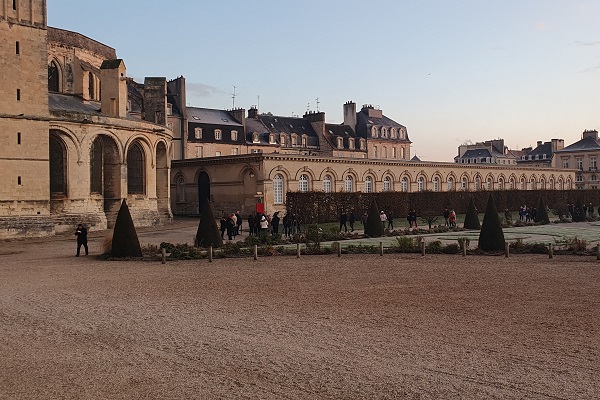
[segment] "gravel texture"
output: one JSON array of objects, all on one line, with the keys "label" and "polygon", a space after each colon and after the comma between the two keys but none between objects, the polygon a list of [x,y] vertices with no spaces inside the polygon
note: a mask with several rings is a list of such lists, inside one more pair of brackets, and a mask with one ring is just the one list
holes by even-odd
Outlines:
[{"label": "gravel texture", "polygon": [[49,241],[0,243],[0,399],[288,399],[374,399],[378,398],[451,399],[468,398],[591,399],[600,397],[600,264],[592,257],[513,256],[509,257],[389,255],[286,257],[252,259],[224,259],[166,263],[100,261],[91,256],[74,258],[74,241]]}]

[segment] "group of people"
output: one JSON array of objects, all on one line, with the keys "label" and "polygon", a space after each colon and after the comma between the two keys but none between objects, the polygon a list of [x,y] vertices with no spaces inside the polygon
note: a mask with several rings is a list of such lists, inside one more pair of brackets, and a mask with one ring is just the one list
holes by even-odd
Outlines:
[{"label": "group of people", "polygon": [[344,232],[348,232],[348,228],[347,224],[349,224],[350,228],[350,232],[354,232],[354,225],[356,221],[356,216],[354,210],[351,210],[349,213],[345,211],[347,210],[342,210],[342,211],[339,218],[339,225],[340,223],[339,231],[342,232],[342,227],[344,230]]},{"label": "group of people", "polygon": [[[567,213],[568,211],[567,217],[578,219],[583,219],[587,216],[593,219],[594,213],[594,207],[592,203],[588,205],[583,204],[580,208],[573,204],[568,203],[567,206]],[[598,215],[600,215],[600,205],[598,208]]]},{"label": "group of people", "polygon": [[416,210],[409,211],[407,218],[406,218],[410,228],[415,227],[413,228],[418,228],[417,219],[417,214]]},{"label": "group of people", "polygon": [[445,226],[450,227],[456,227],[456,214],[454,210],[455,209],[450,209],[446,208],[443,215],[445,222]]},{"label": "group of people", "polygon": [[249,235],[271,234],[275,235],[280,233],[280,225],[283,225],[283,233],[286,237],[290,237],[295,234],[301,231],[299,215],[291,214],[286,213],[281,219],[279,212],[275,212],[272,216],[256,212],[249,215],[247,220],[249,227]]},{"label": "group of people", "polygon": [[238,210],[237,212],[225,214],[221,217],[220,222],[220,227],[221,239],[224,239],[224,234],[227,233],[228,240],[233,240],[236,236],[240,234],[242,227],[242,219]]},{"label": "group of people", "polygon": [[536,218],[537,214],[537,209],[534,207],[528,207],[524,205],[524,206],[520,207],[519,212],[519,218],[521,222],[529,223],[530,222],[534,222]]}]

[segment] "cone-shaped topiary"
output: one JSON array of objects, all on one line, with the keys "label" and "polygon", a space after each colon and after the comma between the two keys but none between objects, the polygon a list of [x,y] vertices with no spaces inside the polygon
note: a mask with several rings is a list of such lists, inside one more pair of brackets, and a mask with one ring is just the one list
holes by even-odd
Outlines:
[{"label": "cone-shaped topiary", "polygon": [[114,228],[110,255],[113,257],[121,258],[126,257],[142,257],[142,253],[139,241],[134,224],[125,199],[124,198],[118,213]]},{"label": "cone-shaped topiary", "polygon": [[496,251],[505,249],[505,240],[499,217],[497,211],[492,195],[489,195],[485,214],[479,237],[478,245],[479,249],[486,251]]},{"label": "cone-shaped topiary", "polygon": [[573,210],[572,221],[575,222],[580,222],[585,221],[585,213],[583,212],[583,208],[581,199],[578,198],[576,202]]},{"label": "cone-shaped topiary", "polygon": [[473,197],[471,196],[467,211],[465,218],[463,227],[466,229],[480,229],[481,225],[479,220],[477,211],[475,207]]},{"label": "cone-shaped topiary", "polygon": [[384,228],[381,219],[380,215],[380,211],[376,202],[375,198],[372,198],[370,206],[368,213],[366,224],[364,228],[364,232],[366,236],[373,237],[381,237],[384,233]]},{"label": "cone-shaped topiary", "polygon": [[534,222],[544,224],[548,224],[550,223],[548,215],[546,208],[546,206],[542,198],[543,197],[540,197]]},{"label": "cone-shaped topiary", "polygon": [[202,247],[207,247],[211,246],[216,247],[221,247],[223,244],[217,224],[213,213],[211,204],[206,201],[201,214],[195,242],[195,246]]}]

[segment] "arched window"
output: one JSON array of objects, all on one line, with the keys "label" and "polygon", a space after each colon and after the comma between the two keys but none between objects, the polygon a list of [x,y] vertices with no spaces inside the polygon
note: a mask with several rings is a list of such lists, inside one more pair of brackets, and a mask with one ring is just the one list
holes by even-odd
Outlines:
[{"label": "arched window", "polygon": [[462,177],[461,182],[461,189],[465,191],[468,189],[468,182],[466,177]]},{"label": "arched window", "polygon": [[391,178],[388,176],[387,175],[384,179],[383,184],[383,190],[384,192],[388,192],[391,191]]},{"label": "arched window", "polygon": [[373,190],[373,184],[371,176],[366,176],[365,179],[365,192],[367,193],[371,193]]},{"label": "arched window", "polygon": [[323,180],[323,189],[325,193],[330,193],[332,188],[331,184],[332,184],[331,176],[326,174]]},{"label": "arched window", "polygon": [[181,176],[177,178],[176,185],[176,202],[181,203],[185,202],[185,182],[184,178]]},{"label": "arched window", "polygon": [[404,176],[401,180],[401,191],[404,192],[408,192],[408,179],[405,177]]},{"label": "arched window", "polygon": [[504,190],[504,182],[503,178],[499,178],[498,181],[498,190]]},{"label": "arched window", "polygon": [[509,188],[510,190],[514,190],[515,188],[515,180],[514,178],[510,178],[509,183]]},{"label": "arched window", "polygon": [[447,190],[450,191],[454,190],[454,179],[451,177],[449,177],[447,181]]},{"label": "arched window", "polygon": [[520,183],[520,190],[525,190],[526,188],[526,182],[524,178],[521,178]]},{"label": "arched window", "polygon": [[566,185],[566,189],[569,190],[573,189],[572,188],[572,182],[570,178],[568,179],[567,180]]},{"label": "arched window", "polygon": [[530,181],[530,189],[532,190],[536,190],[537,188],[537,183],[535,179],[535,178],[532,177]]},{"label": "arched window", "polygon": [[128,194],[145,194],[145,170],[144,153],[140,144],[136,141],[129,149],[127,153],[127,174]]},{"label": "arched window", "polygon": [[479,176],[476,176],[474,180],[474,190],[477,191],[481,189],[481,180]]},{"label": "arched window", "polygon": [[372,137],[375,138],[377,138],[377,129],[376,127],[372,127],[371,134],[372,132]]},{"label": "arched window", "polygon": [[404,159],[405,159],[405,151],[404,147],[401,147],[400,151],[401,157],[399,158]]},{"label": "arched window", "polygon": [[550,190],[554,190],[555,188],[554,183],[554,179],[551,178],[549,181],[549,188]]},{"label": "arched window", "polygon": [[283,176],[280,173],[274,176],[273,182],[274,204],[284,204]]},{"label": "arched window", "polygon": [[90,155],[90,179],[91,185],[90,189],[92,193],[103,194],[103,152],[102,139],[98,136],[93,142]]},{"label": "arched window", "polygon": [[53,60],[48,66],[48,90],[52,92],[59,92],[59,70],[57,65]]},{"label": "arched window", "polygon": [[67,152],[66,147],[61,139],[53,135],[50,135],[49,142],[49,156],[50,178],[50,193],[54,195],[67,195],[67,181],[66,177],[67,165]]},{"label": "arched window", "polygon": [[546,188],[546,186],[545,179],[541,179],[540,182],[540,189],[545,190]]},{"label": "arched window", "polygon": [[347,175],[345,178],[345,191],[348,192],[353,192],[354,190],[354,183],[353,178],[351,175]]},{"label": "arched window", "polygon": [[306,174],[302,174],[299,179],[299,191],[302,192],[308,192],[309,182],[308,176]]},{"label": "arched window", "polygon": [[421,192],[422,191],[423,191],[425,186],[424,185],[424,179],[423,177],[419,177],[417,181],[417,191]]},{"label": "arched window", "polygon": [[434,192],[438,192],[439,190],[439,177],[435,176],[437,177],[434,177],[432,182],[433,184],[433,190]]},{"label": "arched window", "polygon": [[486,190],[492,190],[492,186],[493,184],[492,179],[488,177],[486,183]]}]

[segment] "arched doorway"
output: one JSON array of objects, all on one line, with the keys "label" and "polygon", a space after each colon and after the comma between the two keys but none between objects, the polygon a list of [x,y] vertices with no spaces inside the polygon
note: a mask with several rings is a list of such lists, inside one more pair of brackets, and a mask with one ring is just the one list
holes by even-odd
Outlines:
[{"label": "arched doorway", "polygon": [[160,217],[165,218],[169,221],[171,220],[171,215],[169,201],[169,166],[167,148],[163,142],[158,142],[156,149],[156,186],[157,206]]},{"label": "arched doorway", "polygon": [[65,201],[68,195],[67,182],[67,148],[64,142],[59,136],[60,135],[51,132],[49,138],[49,161],[51,205],[51,212],[60,212],[64,211]]},{"label": "arched doorway", "polygon": [[198,181],[198,212],[201,213],[206,203],[210,201],[210,179],[208,175],[204,170],[199,174]]},{"label": "arched doorway", "polygon": [[121,163],[117,145],[113,139],[105,135],[99,135],[93,142],[90,151],[90,189],[92,196],[97,195],[101,200],[103,209],[106,215],[108,227],[113,227],[122,200],[121,189]]}]

